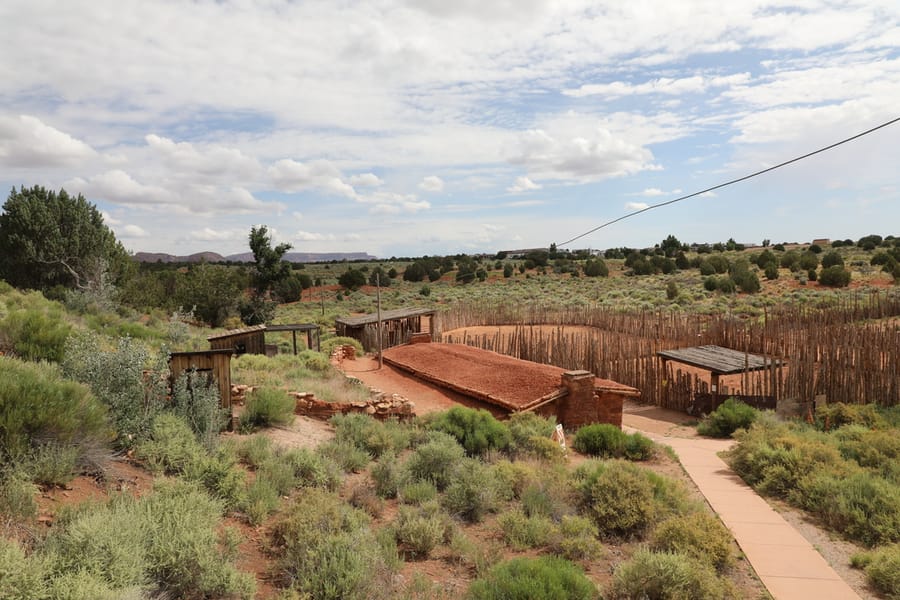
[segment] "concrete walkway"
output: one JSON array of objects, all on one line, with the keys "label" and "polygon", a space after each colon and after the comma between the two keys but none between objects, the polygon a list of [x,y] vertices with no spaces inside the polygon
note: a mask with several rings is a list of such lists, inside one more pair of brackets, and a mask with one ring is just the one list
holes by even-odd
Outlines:
[{"label": "concrete walkway", "polygon": [[653,433],[643,433],[658,443],[669,445],[677,453],[684,468],[733,536],[765,586],[775,600],[813,599],[818,600],[859,600],[859,596],[838,575],[812,545],[733,472],[716,454],[731,447],[732,441],[661,436]]}]

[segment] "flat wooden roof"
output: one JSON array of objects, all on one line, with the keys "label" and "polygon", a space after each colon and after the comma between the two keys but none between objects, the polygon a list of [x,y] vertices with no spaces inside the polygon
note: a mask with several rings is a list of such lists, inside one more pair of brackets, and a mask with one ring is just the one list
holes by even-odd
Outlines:
[{"label": "flat wooden roof", "polygon": [[[435,313],[437,309],[415,308],[405,309],[386,310],[381,312],[381,321],[397,320]],[[378,317],[377,313],[353,317],[348,317],[336,318],[335,322],[350,327],[357,327],[377,323]]]},{"label": "flat wooden roof", "polygon": [[658,356],[700,368],[721,375],[726,375],[758,370],[780,364],[780,361],[771,359],[761,356],[714,345],[699,346],[672,350],[657,351]]},{"label": "flat wooden roof", "polygon": [[227,354],[234,354],[234,349],[207,349],[209,350],[190,351],[170,352],[169,355],[170,357],[181,356],[200,356],[204,355]]},{"label": "flat wooden roof", "polygon": [[265,326],[265,330],[273,332],[294,331],[310,331],[319,329],[319,325],[312,323],[303,323],[299,324],[272,324]]},{"label": "flat wooden roof", "polygon": [[208,341],[243,335],[259,331],[265,331],[266,325],[262,324],[260,325],[250,326],[242,328],[229,330],[224,332],[207,337]]}]

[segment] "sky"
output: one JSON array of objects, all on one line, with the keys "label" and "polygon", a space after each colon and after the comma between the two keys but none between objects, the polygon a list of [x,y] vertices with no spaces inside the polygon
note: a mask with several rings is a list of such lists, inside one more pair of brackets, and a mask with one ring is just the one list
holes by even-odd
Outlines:
[{"label": "sky", "polygon": [[0,5],[0,184],[6,189],[37,185],[80,193],[95,204],[128,250],[185,255],[206,250],[227,254],[247,251],[250,227],[266,224],[276,243],[286,242],[299,252],[365,252],[380,257],[474,253],[558,245],[572,249],[651,246],[671,234],[684,242],[778,242],[900,234],[900,123],[844,146],[766,175],[621,221],[564,246],[563,242],[624,214],[754,172],[900,117],[900,4],[895,0],[657,0],[454,0],[292,1],[4,0]]}]

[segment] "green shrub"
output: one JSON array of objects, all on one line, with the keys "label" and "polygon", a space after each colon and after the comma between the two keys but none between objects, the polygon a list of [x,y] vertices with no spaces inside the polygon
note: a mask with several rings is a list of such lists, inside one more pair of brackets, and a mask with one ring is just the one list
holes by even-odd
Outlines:
[{"label": "green shrub", "polygon": [[377,463],[372,466],[370,470],[370,475],[375,485],[375,493],[382,498],[392,498],[396,497],[403,481],[403,471],[399,462],[396,457],[391,451],[382,455]]},{"label": "green shrub", "polygon": [[41,600],[50,598],[48,565],[46,561],[34,556],[27,558],[23,549],[18,543],[0,536],[0,598],[7,600]]},{"label": "green shrub", "polygon": [[669,552],[681,554],[697,559],[701,563],[711,565],[720,572],[733,563],[733,538],[718,518],[704,511],[691,513],[669,519],[659,524],[652,533],[650,544],[651,549],[658,552]]},{"label": "green shrub", "polygon": [[289,585],[312,600],[363,600],[375,596],[389,586],[390,566],[396,561],[385,556],[385,551],[368,526],[369,517],[364,513],[343,503],[335,494],[312,488],[304,491],[279,520],[272,524],[271,533],[275,546],[281,548],[279,566],[286,579],[283,583]]},{"label": "green shrub", "polygon": [[247,399],[244,411],[240,418],[241,428],[250,431],[257,427],[268,427],[274,425],[284,425],[292,423],[296,403],[295,399],[282,390],[262,387],[258,388],[247,394]]},{"label": "green shrub", "polygon": [[245,472],[235,464],[235,458],[224,451],[212,454],[200,444],[187,424],[177,416],[170,414],[161,414],[155,421],[149,438],[138,445],[135,450],[136,458],[143,460],[151,471],[172,475],[181,475],[187,480],[200,483],[212,494],[222,500],[229,506],[235,506],[240,500],[246,484]]},{"label": "green shrub", "polygon": [[101,403],[96,400],[85,386],[63,379],[57,367],[47,364],[27,363],[0,355],[0,459],[8,464],[23,460],[33,452],[41,453],[40,446],[48,443],[63,448],[78,448],[79,459],[88,451],[106,443],[112,438],[107,422],[107,412]]},{"label": "green shrub", "polygon": [[507,426],[496,419],[487,411],[483,409],[476,410],[460,406],[456,406],[445,412],[435,415],[429,423],[430,428],[437,431],[442,431],[453,436],[465,450],[469,456],[475,456],[481,454],[490,449],[503,450],[508,448],[512,440],[512,436]]},{"label": "green shrub", "polygon": [[324,373],[330,371],[332,368],[329,358],[321,353],[311,349],[307,349],[300,352],[297,356],[305,368],[311,371],[319,373]]},{"label": "green shrub", "polygon": [[851,276],[851,272],[841,265],[834,265],[823,269],[817,278],[821,285],[832,287],[846,287],[850,284]]},{"label": "green shrub", "polygon": [[613,575],[613,580],[604,596],[609,600],[630,600],[640,598],[651,598],[655,600],[690,600],[694,599],[717,600],[733,597],[731,587],[723,580],[717,577],[712,568],[687,556],[674,553],[638,550],[630,560],[619,565]]},{"label": "green shrub", "polygon": [[656,452],[656,444],[651,440],[645,436],[637,432],[632,434],[628,434],[625,442],[624,453],[626,459],[638,461],[647,461],[654,457]]},{"label": "green shrub", "polygon": [[409,429],[395,420],[381,422],[368,415],[359,413],[351,413],[346,415],[338,414],[331,418],[330,422],[335,430],[335,439],[349,443],[377,458],[387,451],[398,453],[409,447],[410,439]]},{"label": "green shrub", "polygon": [[239,503],[239,509],[246,515],[250,525],[259,526],[271,514],[278,508],[280,498],[279,493],[274,484],[266,479],[255,479],[247,488]]},{"label": "green shrub", "polygon": [[54,443],[47,443],[32,449],[25,459],[23,467],[28,473],[32,481],[43,486],[63,486],[74,478],[77,471],[80,454],[80,449],[73,445],[62,445]]},{"label": "green shrub", "polygon": [[713,437],[724,438],[730,437],[736,430],[748,428],[755,420],[758,414],[757,410],[742,402],[733,398],[728,398],[714,411],[707,416],[697,427],[698,432],[702,435]]},{"label": "green shrub", "polygon": [[846,535],[850,538],[869,546],[900,541],[900,492],[898,486],[872,474],[864,472],[853,473],[848,476],[837,475],[822,470],[802,479],[792,497],[794,502],[817,515],[829,527]]},{"label": "green shrub", "polygon": [[565,515],[562,519],[550,543],[552,552],[570,560],[595,560],[603,555],[603,546],[597,538],[598,534],[597,527],[587,518],[575,515]]},{"label": "green shrub", "polygon": [[619,457],[624,455],[627,436],[620,428],[610,424],[592,424],[581,427],[576,433],[572,446],[579,452],[594,456]]},{"label": "green shrub", "polygon": [[874,404],[849,404],[838,402],[833,402],[816,409],[816,424],[818,428],[827,431],[847,425],[859,425],[869,428],[884,428],[887,422]]},{"label": "green shrub", "polygon": [[236,452],[240,459],[253,469],[257,468],[265,462],[271,459],[275,451],[271,439],[263,435],[254,435],[244,440],[237,445]]},{"label": "green shrub", "polygon": [[657,517],[658,510],[655,502],[653,485],[641,470],[629,463],[614,461],[592,472],[582,485],[583,502],[588,513],[597,525],[601,533],[620,536],[630,536],[641,532],[650,527]]},{"label": "green shrub", "polygon": [[870,586],[874,589],[892,600],[900,599],[900,544],[893,544],[852,557],[853,566],[864,569]]},{"label": "green shrub", "polygon": [[431,432],[429,441],[417,447],[409,457],[405,465],[408,472],[413,479],[431,481],[440,490],[444,489],[449,483],[457,465],[462,461],[465,455],[465,451],[452,436],[438,432]]},{"label": "green shrub", "polygon": [[429,502],[415,506],[401,506],[394,525],[396,534],[396,539],[409,556],[416,558],[426,558],[436,546],[442,543],[447,538],[451,523],[448,515],[442,512],[439,505],[435,502]]},{"label": "green shrub", "polygon": [[478,459],[462,459],[456,467],[449,483],[446,487],[442,501],[444,508],[453,515],[471,522],[480,522],[486,513],[496,510],[498,503],[498,498],[492,475],[492,470]]},{"label": "green shrub", "polygon": [[422,504],[430,501],[436,498],[438,493],[437,489],[431,481],[424,480],[420,481],[410,482],[402,486],[398,491],[398,495],[403,503],[408,504]]},{"label": "green shrub", "polygon": [[556,527],[553,521],[547,517],[539,514],[529,515],[518,509],[514,509],[505,512],[498,517],[497,521],[503,536],[504,541],[511,547],[516,550],[546,546],[557,531]]},{"label": "green shrub", "polygon": [[52,561],[55,573],[87,572],[115,589],[151,584],[164,594],[176,597],[192,597],[196,595],[219,596],[231,595],[248,599],[253,597],[254,585],[252,577],[238,572],[231,563],[233,556],[220,545],[219,526],[223,505],[206,494],[195,485],[186,482],[171,481],[158,483],[153,493],[137,500],[129,496],[120,496],[97,508],[84,510],[67,521],[58,524],[42,549]]},{"label": "green shrub", "polygon": [[317,487],[333,491],[337,489],[341,482],[342,474],[340,468],[330,459],[320,456],[305,448],[294,448],[282,453],[282,459],[291,465],[298,485],[302,487]]},{"label": "green shrub", "polygon": [[465,597],[468,600],[596,600],[599,596],[598,590],[577,566],[566,560],[556,557],[540,557],[538,558],[515,558],[496,565],[485,575],[472,583]]},{"label": "green shrub", "polygon": [[146,348],[139,342],[126,338],[116,339],[114,349],[107,348],[110,342],[94,334],[71,335],[66,345],[65,358],[61,366],[66,377],[87,384],[99,401],[107,406],[117,435],[117,444],[123,448],[129,448],[147,436],[154,420],[167,404],[168,388],[168,375],[167,354],[161,353],[152,359]]},{"label": "green shrub", "polygon": [[17,355],[26,360],[59,362],[63,359],[66,341],[71,332],[71,327],[65,320],[64,313],[58,303],[45,301],[39,292],[33,292],[24,296],[29,300],[28,307],[18,308],[10,311],[0,322],[0,342],[5,340],[14,350]]},{"label": "green shrub", "polygon": [[229,416],[228,410],[222,409],[218,388],[209,381],[205,375],[192,370],[184,373],[175,380],[172,391],[171,404],[172,412],[182,418],[191,428],[201,443],[208,449],[214,448],[218,441],[218,436],[228,421]]},{"label": "green shrub", "polygon": [[38,489],[31,480],[29,475],[21,471],[14,471],[6,473],[0,472],[0,516],[16,521],[21,521],[34,518],[37,514],[38,507],[35,498]]},{"label": "green shrub", "polygon": [[[553,417],[543,417],[532,412],[521,412],[512,414],[506,424],[511,437],[509,448],[510,454],[517,456],[532,456],[536,458],[553,460],[562,455],[562,449],[554,442],[550,438],[556,428],[556,423]],[[543,440],[550,441],[556,445],[556,450],[550,451],[548,445]]]},{"label": "green shrub", "polygon": [[366,467],[370,462],[372,457],[365,451],[355,446],[348,442],[344,442],[337,439],[333,439],[319,445],[315,450],[318,454],[331,460],[341,468],[346,473],[357,473]]}]

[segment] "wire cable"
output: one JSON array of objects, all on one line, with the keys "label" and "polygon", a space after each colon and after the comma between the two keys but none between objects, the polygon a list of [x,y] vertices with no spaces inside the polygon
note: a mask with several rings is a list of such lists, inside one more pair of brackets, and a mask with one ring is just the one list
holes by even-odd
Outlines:
[{"label": "wire cable", "polygon": [[852,136],[805,154],[758,171],[705,189],[670,200],[645,207],[611,220],[557,245],[557,247],[564,246],[608,226],[653,209],[669,205],[756,177],[829,150],[857,139],[894,124],[900,121],[900,116],[891,120]]}]

